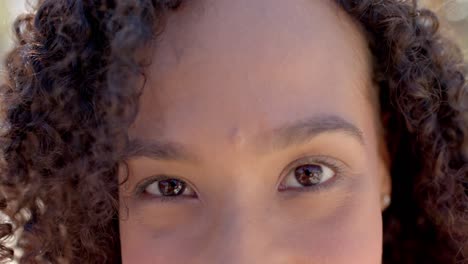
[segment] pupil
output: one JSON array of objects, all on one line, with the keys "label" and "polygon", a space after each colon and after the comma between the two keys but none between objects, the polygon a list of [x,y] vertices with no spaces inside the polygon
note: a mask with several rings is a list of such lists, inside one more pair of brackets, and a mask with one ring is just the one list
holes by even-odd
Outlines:
[{"label": "pupil", "polygon": [[321,166],[317,165],[309,164],[308,165],[304,165],[297,168],[296,168],[295,172],[295,176],[297,180],[301,185],[306,186],[310,186],[315,185],[320,183],[322,176],[323,171],[322,170]]},{"label": "pupil", "polygon": [[167,196],[176,196],[182,194],[185,188],[185,183],[181,181],[174,179],[166,179],[168,180],[163,180],[158,182],[159,191],[160,191],[162,195]]}]

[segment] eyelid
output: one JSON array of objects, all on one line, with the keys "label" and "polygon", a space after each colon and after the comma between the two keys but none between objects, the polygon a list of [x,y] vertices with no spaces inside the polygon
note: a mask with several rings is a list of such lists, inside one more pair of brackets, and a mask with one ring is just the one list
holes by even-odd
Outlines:
[{"label": "eyelid", "polygon": [[283,170],[280,175],[280,179],[277,185],[277,189],[281,192],[288,191],[288,189],[281,190],[280,188],[285,179],[291,172],[291,171],[300,166],[310,164],[316,164],[326,166],[330,168],[335,174],[333,178],[323,183],[312,186],[305,187],[301,188],[295,188],[294,191],[297,192],[306,192],[318,190],[330,187],[336,182],[342,180],[344,175],[348,173],[349,167],[346,163],[338,159],[329,156],[321,155],[317,155],[315,156],[306,156],[295,160],[288,164]]}]

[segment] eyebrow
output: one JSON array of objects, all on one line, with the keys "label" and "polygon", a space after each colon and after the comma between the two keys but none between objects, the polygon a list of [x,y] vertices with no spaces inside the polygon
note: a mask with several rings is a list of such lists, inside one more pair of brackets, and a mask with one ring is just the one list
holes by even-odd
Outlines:
[{"label": "eyebrow", "polygon": [[161,142],[153,140],[149,140],[136,138],[129,141],[128,145],[125,152],[125,158],[138,157],[147,157],[152,159],[161,160],[186,160],[184,161],[192,160],[196,160],[196,155],[190,152],[186,147],[181,144],[173,142]]},{"label": "eyebrow", "polygon": [[[258,136],[254,142],[262,146],[262,148],[266,147],[271,151],[279,149],[283,149],[309,141],[320,134],[332,132],[340,132],[348,135],[355,139],[360,145],[364,146],[365,144],[363,133],[357,126],[339,116],[333,115],[326,115],[324,116],[318,116],[294,122],[262,134]],[[192,161],[197,160],[197,156],[193,153],[184,145],[174,142],[149,140],[136,138],[129,141],[125,154],[125,158],[136,157],[147,157],[152,159],[169,161],[173,160],[188,161]]]},{"label": "eyebrow", "polygon": [[302,144],[313,139],[315,137],[321,134],[335,132],[342,133],[348,135],[355,140],[362,146],[365,146],[365,141],[363,132],[356,125],[337,115],[320,115],[291,123],[278,128],[264,134],[259,137],[257,142],[264,142],[264,145],[268,147],[272,151],[274,150],[287,148],[292,146]]}]

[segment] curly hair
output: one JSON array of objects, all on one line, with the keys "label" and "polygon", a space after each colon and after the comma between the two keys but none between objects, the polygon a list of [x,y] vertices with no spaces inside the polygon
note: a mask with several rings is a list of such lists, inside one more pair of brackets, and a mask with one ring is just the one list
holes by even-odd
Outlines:
[{"label": "curly hair", "polygon": [[[0,208],[6,219],[0,226],[0,260],[6,261],[13,257],[13,250],[6,242],[9,237],[20,233],[15,249],[23,251],[19,263],[115,263],[120,261],[118,222],[118,188],[117,168],[128,142],[127,130],[138,112],[138,101],[141,91],[133,82],[141,76],[145,63],[136,59],[134,52],[158,36],[163,29],[165,13],[176,11],[182,1],[160,0],[40,0],[32,12],[18,17],[14,25],[17,42],[5,61],[8,76],[1,88],[2,122],[0,140]],[[416,1],[372,0],[335,0],[336,4],[345,10],[365,32],[374,60],[374,78],[380,98],[381,114],[392,162],[390,169],[393,187],[392,204],[384,213],[384,263],[465,263],[468,259],[468,86],[467,81],[468,71],[458,47],[440,34],[436,14],[418,7]]]}]

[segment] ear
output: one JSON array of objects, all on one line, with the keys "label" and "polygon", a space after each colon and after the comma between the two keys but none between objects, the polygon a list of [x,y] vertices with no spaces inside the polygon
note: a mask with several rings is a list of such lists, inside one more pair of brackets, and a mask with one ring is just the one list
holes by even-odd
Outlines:
[{"label": "ear", "polygon": [[378,171],[380,182],[380,192],[381,204],[382,212],[389,205],[384,202],[385,194],[391,197],[392,183],[390,171],[391,165],[391,159],[387,143],[386,138],[384,127],[388,127],[386,125],[389,119],[389,115],[383,115],[381,131],[379,138],[378,147],[379,163],[378,167]]}]

